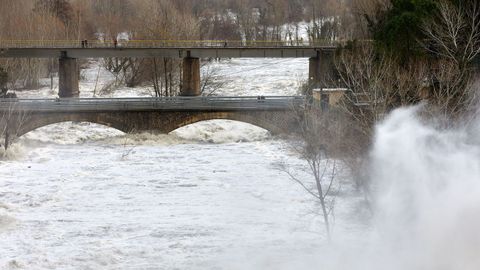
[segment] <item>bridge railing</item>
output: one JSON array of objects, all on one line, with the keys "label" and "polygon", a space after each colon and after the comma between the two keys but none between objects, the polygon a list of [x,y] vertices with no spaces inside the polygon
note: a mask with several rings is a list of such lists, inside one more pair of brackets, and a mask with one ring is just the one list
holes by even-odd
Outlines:
[{"label": "bridge railing", "polygon": [[285,110],[305,104],[305,97],[301,96],[251,96],[249,97],[172,97],[150,98],[111,98],[107,99],[99,98],[83,98],[79,99],[75,98],[49,99],[0,99],[0,111],[24,110],[27,111],[104,111],[136,111],[159,110],[273,110],[278,109]]},{"label": "bridge railing", "polygon": [[87,40],[86,42],[81,40],[0,40],[0,48],[226,48],[259,47],[330,47],[345,43],[342,41],[323,40],[317,41],[252,41],[230,40],[121,40],[117,41],[109,40]]}]

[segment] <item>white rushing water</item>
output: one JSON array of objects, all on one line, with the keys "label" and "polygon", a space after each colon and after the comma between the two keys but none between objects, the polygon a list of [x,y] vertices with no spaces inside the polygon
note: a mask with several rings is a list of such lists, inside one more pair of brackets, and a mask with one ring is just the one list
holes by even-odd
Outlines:
[{"label": "white rushing water", "polygon": [[[478,252],[480,240],[477,230],[480,226],[480,124],[454,130],[441,130],[419,120],[416,115],[417,108],[397,110],[377,128],[375,143],[372,151],[371,176],[374,189],[374,216],[366,222],[362,217],[365,210],[361,203],[362,196],[351,188],[348,179],[338,176],[342,187],[336,205],[334,245],[327,245],[318,206],[299,186],[274,167],[280,161],[287,161],[299,175],[308,171],[300,160],[288,150],[284,141],[269,135],[267,131],[247,124],[228,121],[208,121],[184,127],[168,135],[135,134],[127,135],[115,130],[88,123],[65,123],[42,128],[24,136],[5,160],[0,161],[0,269],[283,269],[395,269],[452,269],[471,270],[480,268]],[[290,95],[296,92],[298,77],[307,76],[308,60],[237,59],[216,64],[221,75],[232,79],[228,88],[216,94],[235,95]],[[84,71],[86,80],[81,83],[82,96],[91,96],[98,68],[93,62],[91,68]],[[112,96],[150,95],[148,90],[122,88]],[[33,93],[37,97],[53,95],[47,88]],[[104,84],[111,78],[109,74],[101,72],[99,84]]]},{"label": "white rushing water", "polygon": [[[284,142],[271,136],[263,129],[237,122],[221,120],[204,122],[182,128],[168,135],[135,134],[125,135],[118,131],[90,123],[65,123],[44,127],[24,136],[5,160],[0,162],[0,238],[4,244],[0,246],[0,267],[16,269],[260,269],[266,268],[287,269],[303,268],[316,258],[318,247],[323,245],[325,239],[317,205],[302,189],[274,166],[277,162],[286,160],[299,171],[306,171],[303,164],[287,150]],[[297,92],[298,77],[306,76],[309,60],[237,59],[214,64],[221,76],[231,78],[231,83],[216,95],[291,95]],[[82,96],[91,96],[98,72],[97,63],[91,63],[92,68],[82,71],[86,80],[81,83]],[[113,96],[148,96],[149,90],[121,88]],[[351,216],[351,199],[347,200],[344,208],[337,210],[337,216]],[[46,88],[27,95],[38,97],[50,97],[56,93]],[[109,74],[100,70],[99,88],[113,78]],[[348,225],[344,230],[354,230]],[[344,189],[345,199],[349,191]]]},{"label": "white rushing water", "polygon": [[311,242],[311,238],[321,238],[317,231],[318,222],[307,211],[314,211],[314,206],[295,185],[279,172],[272,169],[271,164],[282,147],[276,142],[259,142],[208,144],[156,137],[145,143],[146,134],[130,140],[138,140],[134,144],[124,145],[102,141],[94,143],[55,145],[33,149],[22,160],[3,162],[2,167],[1,198],[3,205],[1,220],[2,243],[9,243],[0,247],[2,265],[9,265],[13,261],[26,268],[93,268],[144,268],[177,269],[194,268],[209,269],[214,265],[224,266],[231,263],[237,266],[247,258],[263,252],[264,256],[251,259],[252,267],[259,268],[264,263],[273,263],[279,254],[287,254],[293,249],[304,250]]}]

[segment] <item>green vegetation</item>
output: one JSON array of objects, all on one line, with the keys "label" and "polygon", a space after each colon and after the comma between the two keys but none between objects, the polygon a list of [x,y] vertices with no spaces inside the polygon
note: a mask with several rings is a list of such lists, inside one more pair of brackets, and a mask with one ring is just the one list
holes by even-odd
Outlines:
[{"label": "green vegetation", "polygon": [[412,56],[417,55],[421,52],[418,45],[417,40],[425,38],[422,29],[424,22],[431,19],[436,9],[436,2],[432,0],[391,0],[391,8],[385,11],[381,11],[381,14],[376,14],[377,17],[375,23],[371,18],[367,18],[370,29],[376,42],[377,48],[388,53],[392,53],[397,56],[403,62]]}]

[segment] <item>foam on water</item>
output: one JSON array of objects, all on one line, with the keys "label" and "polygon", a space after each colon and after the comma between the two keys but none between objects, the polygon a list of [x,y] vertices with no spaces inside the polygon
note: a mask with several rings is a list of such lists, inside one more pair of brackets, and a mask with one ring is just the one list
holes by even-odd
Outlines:
[{"label": "foam on water", "polygon": [[226,120],[212,120],[210,121],[206,121],[191,125],[185,126],[171,133],[188,140],[201,142],[216,143],[243,142],[261,141],[271,137],[267,130],[245,123]]},{"label": "foam on water", "polygon": [[0,215],[0,233],[5,230],[6,230],[11,227],[14,226],[15,220],[13,217],[5,215]]},{"label": "foam on water", "polygon": [[[0,236],[7,245],[0,245],[0,268],[14,261],[29,268],[40,269],[116,268],[205,269],[232,267],[228,269],[260,269],[268,265],[280,269],[296,269],[291,264],[301,263],[304,257],[315,257],[317,241],[311,242],[311,238],[322,239],[321,220],[315,213],[318,207],[297,184],[290,181],[286,175],[271,167],[279,156],[284,156],[283,145],[280,141],[213,144],[207,143],[190,143],[167,145],[136,145],[126,158],[121,158],[125,152],[124,147],[103,143],[74,144],[70,145],[50,144],[46,147],[32,149],[22,162],[10,161],[2,164],[2,178],[0,182],[0,201],[10,205],[5,214],[16,219],[14,227]],[[295,263],[289,264],[275,258],[285,258],[289,254],[295,254]],[[300,164],[295,157],[285,156],[291,164]]]},{"label": "foam on water", "polygon": [[34,147],[49,144],[58,144],[62,145],[88,143],[97,143],[121,145],[169,145],[189,143],[220,143],[243,142],[261,141],[270,138],[270,134],[267,130],[245,123],[227,120],[210,120],[189,125],[178,129],[168,134],[162,134],[147,132],[132,134],[126,134],[118,130],[101,125],[90,123],[83,123],[66,122],[43,127],[28,133],[20,138],[20,143],[13,144],[13,148],[5,153],[0,152],[1,155],[7,158],[14,158],[22,153],[23,146],[27,146]]},{"label": "foam on water", "polygon": [[35,146],[44,145],[50,143],[67,145],[68,144],[75,144],[93,141],[103,140],[115,136],[119,136],[123,134],[121,131],[101,125],[84,122],[80,123],[66,122],[54,124],[37,129],[26,134],[20,138],[22,143],[30,146],[34,145]]},{"label": "foam on water", "polygon": [[211,63],[210,68],[218,70],[217,78],[228,82],[226,86],[214,92],[215,95],[232,96],[251,96],[260,95],[271,96],[296,95],[301,83],[305,82],[308,78],[308,59],[299,58],[297,59],[249,59],[236,58],[229,60],[225,60]]},{"label": "foam on water", "polygon": [[0,163],[1,161],[10,160],[18,160],[25,156],[27,150],[26,150],[24,145],[21,143],[15,143],[11,145],[7,151],[2,147],[0,147]]},{"label": "foam on water", "polygon": [[[267,265],[281,269],[296,268],[274,258],[296,254],[296,262],[302,262],[304,257],[312,257],[312,237],[322,239],[321,220],[316,214],[318,207],[312,200],[306,198],[303,190],[271,165],[286,152],[282,142],[270,137],[266,130],[238,122],[221,120],[203,122],[181,128],[167,135],[145,134],[125,134],[110,128],[88,123],[62,123],[38,129],[21,138],[20,145],[29,151],[20,159],[6,160],[1,165],[0,202],[10,206],[4,212],[6,216],[15,218],[12,229],[0,234],[1,241],[10,245],[0,245],[0,267],[40,269],[129,269],[208,269],[217,268],[246,269],[242,266],[249,257],[248,269],[260,269]],[[257,60],[242,59],[223,65],[223,75],[240,81],[216,94],[237,95],[295,94],[295,73],[308,68],[307,60],[281,63],[273,59]],[[84,71],[85,79],[81,83],[82,96],[91,96],[98,68],[94,62],[89,70]],[[144,90],[122,88],[111,96],[141,96]],[[52,97],[56,93],[45,88],[33,93],[38,97]],[[99,84],[105,85],[110,76],[101,71]],[[300,162],[295,157],[287,156],[292,164]],[[256,71],[247,71],[259,65],[264,66]],[[270,70],[257,75],[257,71],[265,68]]]},{"label": "foam on water", "polygon": [[[398,109],[377,128],[375,143],[372,150],[371,175],[374,191],[374,217],[369,228],[353,217],[359,203],[353,192],[342,191],[337,203],[334,246],[324,246],[321,221],[316,204],[306,196],[302,189],[272,167],[280,159],[285,160],[300,173],[306,173],[301,161],[286,150],[283,142],[270,137],[265,130],[241,123],[221,120],[203,122],[181,128],[167,135],[143,134],[128,134],[98,125],[85,123],[65,123],[48,126],[27,134],[1,164],[0,201],[0,236],[5,245],[0,245],[0,267],[43,269],[57,268],[68,269],[129,268],[196,269],[309,269],[321,267],[334,270],[369,269],[376,270],[479,269],[480,221],[480,123],[453,130],[442,130],[417,118],[418,108]],[[253,60],[237,59],[221,63],[224,77],[231,77],[236,82],[218,94],[231,95],[295,94],[295,72],[303,74],[308,67],[306,60],[293,60],[283,63],[278,60]],[[92,95],[87,91],[93,85],[94,67],[85,73],[82,95]],[[142,95],[126,88],[117,95]],[[37,96],[52,96],[51,91],[42,89]],[[100,82],[104,83],[109,75],[102,73]],[[266,70],[253,68],[264,65]]]}]

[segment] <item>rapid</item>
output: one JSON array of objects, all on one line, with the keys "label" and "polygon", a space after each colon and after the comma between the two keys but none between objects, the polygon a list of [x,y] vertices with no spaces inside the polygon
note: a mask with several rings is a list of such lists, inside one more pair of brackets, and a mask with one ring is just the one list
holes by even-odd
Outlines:
[{"label": "rapid", "polygon": [[[480,242],[480,120],[447,130],[419,117],[421,107],[398,109],[377,126],[368,169],[372,185],[372,213],[366,209],[362,196],[352,185],[347,172],[338,175],[341,185],[336,204],[333,243],[327,243],[317,203],[275,166],[279,161],[286,162],[300,174],[308,172],[305,165],[289,148],[284,139],[272,136],[265,130],[246,124],[224,120],[208,121],[184,127],[166,135],[144,134],[124,134],[118,131],[90,123],[64,123],[41,128],[24,136],[7,157],[0,161],[0,269],[330,269],[334,270],[391,269],[453,269],[472,270],[480,267],[478,252]],[[309,60],[237,59],[213,64],[229,83],[215,94],[234,95],[294,95],[298,86],[298,78],[307,78]],[[100,74],[100,86],[112,78],[92,63],[91,68],[85,70],[81,90],[82,95],[91,97],[96,74]],[[122,88],[112,96],[150,95],[148,90]],[[43,89],[32,94],[38,97],[52,96],[51,90]]]}]

